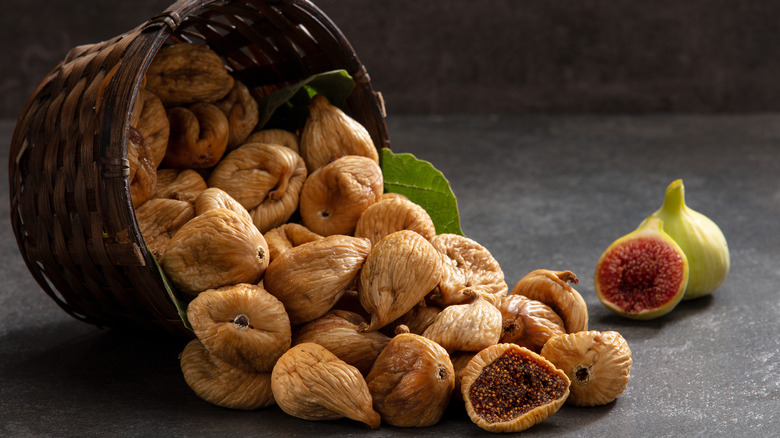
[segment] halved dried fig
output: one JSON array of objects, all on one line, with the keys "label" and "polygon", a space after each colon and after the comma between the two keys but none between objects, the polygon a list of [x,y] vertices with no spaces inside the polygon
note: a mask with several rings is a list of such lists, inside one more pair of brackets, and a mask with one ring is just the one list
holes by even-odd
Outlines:
[{"label": "halved dried fig", "polygon": [[173,235],[187,222],[195,216],[195,211],[192,205],[185,201],[163,198],[154,198],[146,201],[135,209],[135,214],[138,225],[147,246],[152,253],[157,259],[161,260]]},{"label": "halved dried fig", "polygon": [[416,232],[404,230],[387,235],[372,247],[358,278],[358,296],[363,307],[371,316],[371,321],[366,330],[378,330],[407,312],[420,302],[438,283],[441,276],[441,258],[431,244]]},{"label": "halved dried fig", "polygon": [[361,215],[356,225],[355,236],[369,238],[373,245],[386,235],[396,231],[405,230],[411,230],[417,232],[429,241],[436,235],[435,227],[426,210],[408,199],[395,197],[381,199],[366,209]]},{"label": "halved dried fig", "polygon": [[570,382],[566,374],[543,357],[525,348],[512,344],[503,343],[491,346],[481,351],[474,356],[463,371],[461,383],[461,393],[464,400],[467,412],[472,421],[481,428],[491,432],[520,432],[544,420],[559,410],[569,395]]},{"label": "halved dried fig", "polygon": [[197,102],[213,102],[224,97],[233,87],[234,80],[229,74],[218,54],[205,45],[192,43],[181,43],[165,46],[159,50],[146,72],[146,88],[156,94],[167,105],[186,105]]},{"label": "halved dried fig", "polygon": [[546,304],[551,308],[563,319],[565,327],[567,333],[574,333],[588,330],[588,312],[587,305],[582,297],[569,283],[577,284],[579,280],[572,271],[558,271],[539,269],[529,273],[516,283],[512,290],[511,294],[519,294]]},{"label": "halved dried fig", "polygon": [[307,175],[305,166],[301,157],[289,149],[278,145],[255,143],[246,143],[226,155],[214,169],[208,179],[208,186],[222,188],[248,210],[257,228],[263,233],[288,221],[297,208],[302,187]]},{"label": "halved dried fig", "polygon": [[153,196],[156,198],[167,198],[181,200],[194,204],[196,197],[208,188],[205,181],[199,173],[191,169],[180,169],[166,168],[157,170],[157,185]]},{"label": "halved dried fig", "polygon": [[381,170],[376,162],[362,156],[345,156],[330,163],[309,175],[303,186],[300,199],[300,213],[305,226],[316,233],[325,236],[335,234],[353,235],[358,221],[365,209],[376,202],[383,191],[383,180]]},{"label": "halved dried fig", "polygon": [[227,118],[229,126],[229,136],[227,150],[232,150],[244,143],[247,137],[251,134],[258,122],[259,118],[258,104],[244,83],[235,79],[232,90],[225,96],[214,104],[223,111]]},{"label": "halved dried fig", "polygon": [[190,302],[187,308],[187,316],[194,333],[201,341],[206,349],[221,360],[249,372],[270,372],[278,358],[291,347],[291,326],[286,312],[281,302],[258,285],[241,283],[202,292]]},{"label": "halved dried fig", "polygon": [[252,223],[231,210],[220,208],[207,211],[195,217],[182,226],[173,236],[164,255],[162,265],[165,273],[178,291],[188,297],[192,298],[202,291],[239,283],[257,283],[262,278],[268,264],[268,250],[263,236]]},{"label": "halved dried fig", "polygon": [[275,403],[271,387],[271,373],[248,372],[224,362],[212,355],[201,343],[199,339],[193,339],[185,347],[180,355],[180,364],[184,378],[189,387],[201,398],[208,402],[218,406],[235,409],[252,410],[269,406]]},{"label": "halved dried fig", "polygon": [[366,332],[358,329],[367,322],[362,316],[356,313],[342,310],[331,310],[323,316],[296,329],[293,338],[293,345],[308,342],[312,342],[322,345],[342,360],[355,367],[364,375],[368,373],[381,352],[390,340],[389,337],[380,332]]},{"label": "halved dried fig", "polygon": [[166,167],[185,169],[203,169],[211,167],[218,163],[225,153],[228,140],[229,128],[227,118],[221,110],[212,104],[199,102],[187,107],[175,107],[168,109],[167,114],[170,124],[170,131],[169,140],[163,163]]},{"label": "halved dried fig", "polygon": [[442,306],[461,303],[471,300],[470,296],[464,293],[465,288],[476,291],[493,303],[498,297],[506,295],[508,288],[500,265],[486,248],[472,239],[461,235],[444,233],[436,236],[430,241],[443,257],[442,278],[437,292],[433,297],[435,302]]},{"label": "halved dried fig", "polygon": [[299,142],[298,137],[293,133],[289,131],[281,129],[265,129],[252,133],[245,141],[245,143],[260,143],[281,145],[289,148],[300,155]]},{"label": "halved dried fig", "polygon": [[501,312],[503,320],[502,333],[500,343],[513,343],[538,353],[547,340],[554,336],[566,333],[564,323],[558,314],[551,308],[542,302],[517,294],[510,294],[500,299],[496,306]]},{"label": "halved dried fig", "polygon": [[625,339],[616,331],[584,331],[576,333],[559,335],[550,339],[541,350],[541,355],[566,373],[571,381],[570,393],[567,403],[578,406],[595,406],[610,403],[623,393],[630,379],[630,370],[632,363],[631,351]]},{"label": "halved dried fig", "polygon": [[287,250],[305,243],[323,239],[323,237],[313,232],[301,224],[291,223],[281,225],[266,232],[264,236],[269,247],[270,260],[272,261]]},{"label": "halved dried fig", "polygon": [[366,424],[373,428],[379,427],[381,421],[380,416],[372,407],[372,400],[365,380],[358,369],[341,360],[323,346],[313,343],[303,343],[292,347],[279,359],[273,369],[271,385],[274,397],[279,407],[289,415],[308,420],[332,420],[346,417]]},{"label": "halved dried fig", "polygon": [[363,265],[371,249],[369,240],[343,235],[334,235],[323,239],[310,242],[285,251],[270,263],[263,279],[265,288],[285,305],[292,324],[297,325],[317,319],[331,309],[352,283]]},{"label": "halved dried fig", "polygon": [[335,106],[331,104],[324,95],[316,95],[311,101],[309,107],[309,114],[301,135],[300,148],[302,156],[310,173],[343,156],[351,155],[367,157],[375,163],[379,162],[377,150],[366,128]]},{"label": "halved dried fig", "polygon": [[374,408],[380,413],[382,420],[392,425],[402,427],[426,427],[438,423],[448,405],[454,386],[454,372],[452,364],[446,351],[436,343],[421,336],[409,333],[401,333],[392,338],[379,355],[366,378],[367,384],[373,400]]},{"label": "halved dried fig", "polygon": [[449,352],[456,351],[479,351],[499,342],[502,332],[502,316],[500,311],[493,305],[473,291],[467,291],[475,298],[469,303],[451,305],[444,308],[436,317],[432,324],[424,331],[423,336],[436,342]]}]

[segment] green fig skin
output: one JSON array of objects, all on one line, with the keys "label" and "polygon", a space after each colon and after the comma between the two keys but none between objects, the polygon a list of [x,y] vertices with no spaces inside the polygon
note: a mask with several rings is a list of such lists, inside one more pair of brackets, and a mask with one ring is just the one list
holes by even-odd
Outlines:
[{"label": "green fig skin", "polygon": [[728,245],[725,237],[718,225],[706,216],[688,207],[685,203],[684,185],[682,179],[674,180],[667,188],[663,204],[658,210],[650,216],[662,219],[664,231],[672,237],[686,255],[689,265],[689,281],[682,300],[689,300],[710,294],[722,284],[727,276],[730,269],[730,255]]},{"label": "green fig skin", "polygon": [[606,308],[623,317],[639,320],[649,320],[661,317],[672,311],[682,299],[687,285],[689,274],[688,261],[682,249],[664,230],[662,220],[651,216],[641,224],[637,229],[613,242],[602,254],[597,264],[594,276],[595,290],[599,299]]}]

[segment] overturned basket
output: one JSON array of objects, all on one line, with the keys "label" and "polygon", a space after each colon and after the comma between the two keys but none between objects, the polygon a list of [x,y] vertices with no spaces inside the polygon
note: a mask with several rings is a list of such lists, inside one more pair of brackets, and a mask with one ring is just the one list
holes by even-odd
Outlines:
[{"label": "overturned basket", "polygon": [[305,0],[270,1],[180,0],[142,25],[109,41],[74,48],[38,86],[18,119],[9,156],[11,221],[22,256],[32,274],[47,294],[73,317],[98,326],[125,327],[180,333],[186,331],[138,227],[129,193],[127,147],[131,109],[149,64],[163,44],[172,41],[204,42],[220,55],[231,74],[246,84],[257,98],[321,72],[344,68],[357,83],[343,110],[366,127],[377,147],[389,146],[382,101],[372,87],[366,70],[341,32],[315,5]]}]

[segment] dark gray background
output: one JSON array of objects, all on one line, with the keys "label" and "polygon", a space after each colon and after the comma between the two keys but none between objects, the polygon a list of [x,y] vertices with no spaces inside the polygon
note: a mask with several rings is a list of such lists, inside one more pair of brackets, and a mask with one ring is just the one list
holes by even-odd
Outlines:
[{"label": "dark gray background", "polygon": [[[474,113],[549,113],[744,112],[780,110],[780,57],[777,46],[780,37],[780,2],[767,0],[740,2],[724,0],[555,0],[320,0],[315,2],[342,29],[369,71],[376,88],[384,94],[389,114]],[[1,0],[0,19],[0,118],[16,118],[30,94],[46,73],[75,45],[98,42],[125,32],[167,8],[173,0],[69,0]]]}]

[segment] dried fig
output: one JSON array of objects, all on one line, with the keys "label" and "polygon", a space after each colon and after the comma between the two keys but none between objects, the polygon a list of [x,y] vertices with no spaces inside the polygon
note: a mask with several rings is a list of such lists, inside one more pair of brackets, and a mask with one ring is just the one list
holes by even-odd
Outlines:
[{"label": "dried fig", "polygon": [[289,149],[278,145],[255,143],[247,143],[228,153],[215,168],[208,179],[209,186],[220,188],[228,193],[249,211],[257,228],[263,233],[288,221],[297,208],[301,190],[307,175],[304,163],[300,156]]},{"label": "dried fig", "polygon": [[306,122],[301,135],[300,146],[301,154],[310,173],[343,156],[354,155],[366,157],[375,163],[379,162],[377,150],[367,130],[359,123],[335,106],[331,104],[324,95],[316,95],[311,101],[309,107],[309,116]]},{"label": "dried fig", "polygon": [[450,358],[455,374],[455,384],[452,397],[458,400],[463,400],[461,391],[463,372],[470,361],[478,352],[456,351],[450,353]]},{"label": "dried fig", "polygon": [[550,339],[541,350],[542,356],[566,373],[571,381],[570,394],[566,403],[578,406],[594,406],[610,403],[623,393],[630,379],[630,369],[632,364],[631,351],[626,341],[619,333],[612,331],[586,331],[578,333],[559,335]]},{"label": "dried fig", "polygon": [[442,309],[438,307],[428,305],[424,303],[416,305],[410,310],[394,321],[381,329],[386,334],[392,335],[395,334],[396,328],[401,325],[406,326],[410,333],[421,335],[434,321]]},{"label": "dried fig", "polygon": [[358,221],[365,209],[376,202],[383,191],[383,181],[381,169],[375,162],[367,158],[358,156],[345,156],[330,163],[311,174],[304,183],[300,199],[300,212],[304,225],[314,232],[325,236],[335,234],[353,235]]},{"label": "dried fig", "polygon": [[173,235],[163,258],[163,269],[171,282],[184,296],[193,297],[202,291],[239,283],[257,283],[262,278],[268,264],[268,250],[264,238],[254,225],[231,210],[222,208],[206,211],[187,222]]},{"label": "dried fig", "polygon": [[226,151],[229,131],[227,118],[221,110],[212,104],[200,102],[187,107],[174,107],[169,109],[167,113],[170,124],[170,134],[167,148],[163,163],[166,167],[185,169],[203,169],[211,167],[218,163]]},{"label": "dried fig", "polygon": [[162,198],[154,198],[146,201],[135,209],[135,214],[138,225],[147,246],[152,253],[157,259],[161,260],[173,235],[187,222],[195,216],[195,211],[192,205],[185,201]]},{"label": "dried fig", "polygon": [[368,240],[349,236],[336,235],[300,245],[284,252],[270,263],[263,279],[265,288],[285,305],[292,324],[297,325],[319,318],[330,310],[351,284],[363,265],[371,248]]},{"label": "dried fig", "polygon": [[[248,222],[252,224],[252,219],[247,210],[226,192],[221,189],[214,187],[210,187],[199,194],[194,203],[196,215],[202,214],[209,210],[222,208],[231,210]],[[270,256],[269,261],[270,264]]]},{"label": "dried fig", "polygon": [[368,238],[374,244],[387,234],[405,229],[415,231],[430,241],[437,234],[433,222],[427,212],[422,207],[407,199],[394,197],[381,199],[374,204],[369,206],[361,215],[356,225],[355,236]]},{"label": "dried fig", "polygon": [[243,142],[248,143],[260,143],[281,145],[287,147],[296,153],[300,155],[299,142],[298,138],[294,133],[281,129],[264,129],[253,133]]},{"label": "dried fig", "polygon": [[134,128],[130,126],[128,140],[128,152],[129,172],[128,181],[133,207],[138,206],[151,197],[155,189],[157,181],[156,169],[153,162],[151,150],[144,140],[143,136]]},{"label": "dried fig", "polygon": [[442,278],[437,292],[433,298],[442,306],[462,303],[471,299],[469,295],[463,293],[465,287],[476,291],[492,302],[502,296],[506,295],[508,289],[503,272],[498,263],[486,248],[470,238],[455,234],[439,234],[430,241],[443,258],[442,271]]},{"label": "dried fig", "polygon": [[472,421],[482,429],[492,432],[520,432],[544,420],[559,410],[568,396],[570,382],[566,374],[543,357],[525,348],[512,344],[501,343],[486,348],[475,355],[463,370],[461,384],[461,394],[464,400],[467,412]]},{"label": "dried fig", "polygon": [[323,346],[313,343],[304,343],[291,347],[277,362],[272,372],[272,391],[277,404],[283,411],[292,416],[308,420],[332,420],[346,417],[366,424],[373,428],[379,427],[381,420],[379,415],[372,407],[372,400],[365,379],[356,368],[341,360]]},{"label": "dried fig", "polygon": [[426,427],[438,423],[447,407],[454,387],[454,372],[452,364],[446,351],[436,343],[421,336],[409,333],[401,333],[392,338],[382,351],[366,377],[366,381],[373,400],[373,405],[386,423],[401,427]]},{"label": "dried fig", "polygon": [[357,313],[340,310],[331,310],[323,316],[296,329],[293,339],[293,345],[308,342],[313,342],[321,345],[340,359],[355,367],[364,375],[369,372],[377,357],[391,338],[379,332],[366,332],[358,329],[367,321]]},{"label": "dried fig", "polygon": [[272,261],[287,250],[302,244],[322,239],[323,237],[311,231],[303,225],[295,223],[286,223],[268,231],[263,235],[269,247],[270,260]]},{"label": "dried fig", "polygon": [[240,81],[234,79],[234,85],[230,92],[223,98],[214,104],[223,111],[227,118],[229,126],[229,137],[227,150],[232,150],[244,143],[247,138],[252,132],[257,124],[259,119],[258,103],[252,95],[246,85]]},{"label": "dried fig", "polygon": [[438,283],[441,277],[441,258],[431,244],[416,232],[404,230],[387,235],[372,247],[358,278],[358,295],[363,308],[372,316],[367,331],[378,330],[407,312],[423,299]]},{"label": "dried fig", "polygon": [[222,98],[229,93],[233,86],[234,80],[229,74],[218,54],[205,45],[192,43],[181,43],[165,46],[159,50],[146,72],[146,88],[154,93],[168,106],[188,105],[197,102],[213,102]]},{"label": "dried fig", "polygon": [[270,372],[278,358],[291,347],[291,326],[284,307],[281,302],[258,285],[240,283],[202,292],[190,302],[187,308],[187,317],[195,334],[210,353],[225,362],[249,372]]},{"label": "dried fig", "polygon": [[170,126],[164,105],[160,99],[155,94],[148,90],[143,90],[138,93],[143,96],[143,105],[139,115],[139,120],[133,125],[141,133],[152,152],[152,156],[155,168],[159,167],[162,162],[166,152],[170,133]]},{"label": "dried fig", "polygon": [[551,308],[563,319],[567,334],[588,330],[588,312],[586,303],[582,297],[569,283],[578,284],[578,279],[575,274],[570,271],[556,271],[540,269],[529,273],[516,283],[511,293],[522,295],[545,304]]},{"label": "dried fig", "polygon": [[193,339],[185,347],[180,356],[180,364],[184,378],[189,387],[201,398],[208,402],[222,407],[245,410],[254,410],[275,404],[271,387],[271,372],[261,373],[244,371],[220,360],[212,355],[201,343],[199,339]]},{"label": "dried fig", "polygon": [[156,198],[167,198],[185,201],[194,204],[196,197],[208,188],[204,180],[199,173],[191,169],[177,169],[168,168],[157,170],[157,185],[153,196]]},{"label": "dried fig", "polygon": [[547,340],[554,336],[566,333],[564,323],[560,316],[551,308],[542,302],[517,294],[510,294],[500,299],[497,306],[502,315],[502,334],[499,342],[506,343],[513,343],[538,353]]},{"label": "dried fig", "polygon": [[480,296],[476,292],[467,290],[466,293],[470,293],[476,298],[470,303],[451,305],[443,309],[436,317],[432,324],[424,331],[423,336],[436,342],[449,352],[454,351],[479,351],[499,342],[502,332],[502,316],[500,311],[493,305]]}]

